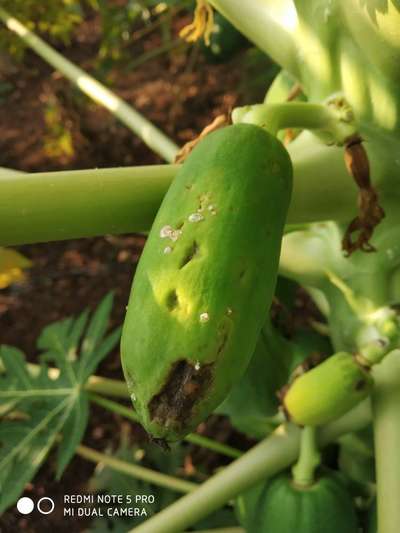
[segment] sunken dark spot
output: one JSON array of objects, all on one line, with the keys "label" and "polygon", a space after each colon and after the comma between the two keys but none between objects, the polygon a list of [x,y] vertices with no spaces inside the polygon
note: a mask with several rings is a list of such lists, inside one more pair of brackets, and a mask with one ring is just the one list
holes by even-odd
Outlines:
[{"label": "sunken dark spot", "polygon": [[241,270],[239,274],[239,281],[242,282],[244,281],[247,271],[245,268]]},{"label": "sunken dark spot", "polygon": [[355,390],[357,391],[361,391],[365,389],[367,385],[367,381],[364,379],[360,379],[356,382],[355,386]]},{"label": "sunken dark spot", "polygon": [[217,355],[220,355],[223,351],[227,343],[229,337],[228,332],[224,331],[222,335],[222,337],[221,341],[218,346],[217,351]]},{"label": "sunken dark spot", "polygon": [[178,297],[177,293],[175,289],[172,289],[167,295],[165,300],[167,308],[171,311],[178,307],[179,303]]},{"label": "sunken dark spot", "polygon": [[182,268],[186,265],[197,255],[199,251],[199,247],[196,241],[194,241],[187,249],[184,257],[181,263],[179,268],[181,269]]},{"label": "sunken dark spot", "polygon": [[218,333],[219,341],[217,347],[217,355],[219,356],[224,350],[226,346],[229,339],[229,335],[230,333],[228,325],[225,321],[219,325],[218,329]]},{"label": "sunken dark spot", "polygon": [[194,405],[202,399],[211,386],[213,377],[213,364],[204,364],[196,370],[195,366],[191,363],[185,360],[179,360],[173,365],[165,383],[159,393],[152,398],[148,405],[151,420],[167,426],[174,426],[181,427],[185,424],[186,420],[190,418]]}]

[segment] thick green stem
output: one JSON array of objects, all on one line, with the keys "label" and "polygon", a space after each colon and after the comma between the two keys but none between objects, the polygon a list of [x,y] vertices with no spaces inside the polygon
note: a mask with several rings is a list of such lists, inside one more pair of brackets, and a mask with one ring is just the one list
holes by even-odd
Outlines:
[{"label": "thick green stem", "polygon": [[99,393],[108,396],[125,399],[129,397],[129,394],[126,383],[125,381],[116,380],[95,375],[91,375],[85,385],[85,390],[86,390],[92,393]]},{"label": "thick green stem", "polygon": [[198,485],[194,483],[186,481],[163,474],[141,466],[129,463],[97,451],[80,444],[76,449],[76,454],[84,458],[97,464],[100,463],[109,467],[114,470],[133,477],[176,492],[187,493],[196,489]]},{"label": "thick green stem", "polygon": [[276,62],[293,74],[298,76],[297,53],[291,32],[297,23],[296,9],[292,0],[269,0],[245,2],[241,0],[209,0],[210,4],[219,11],[241,32],[272,58]]},{"label": "thick green stem", "polygon": [[[0,246],[94,236],[109,233],[114,234],[137,231],[145,231],[149,229],[159,206],[179,166],[174,164],[161,166],[135,167],[26,174],[11,172],[0,177]],[[345,169],[342,148],[324,146],[311,133],[305,132],[288,146],[294,169],[294,186],[287,222],[293,224],[330,219],[349,220],[356,214],[357,189]]]},{"label": "thick green stem", "polygon": [[0,177],[0,246],[85,237],[104,234],[148,230],[151,225],[162,199],[178,168],[175,164],[151,166],[25,174],[8,173]]},{"label": "thick green stem", "polygon": [[60,72],[89,97],[110,111],[122,122],[142,139],[144,143],[168,162],[173,162],[179,147],[148,120],[130,106],[119,97],[81,69],[68,60],[32,32],[4,9],[0,8],[0,18],[9,29],[14,32],[30,47],[47,62]]},{"label": "thick green stem", "polygon": [[400,516],[400,415],[400,350],[395,350],[385,358],[381,364],[374,368],[375,386],[372,398],[375,450],[377,489],[378,528],[379,533],[395,533],[399,532]]},{"label": "thick green stem", "polygon": [[292,469],[293,479],[296,485],[300,487],[307,487],[313,484],[314,480],[314,474],[315,470],[320,463],[320,455],[317,444],[317,427],[306,426],[301,431],[301,438],[299,459]]},{"label": "thick green stem", "polygon": [[332,106],[331,108],[326,105],[306,102],[289,102],[285,103],[259,104],[235,108],[232,113],[232,119],[234,123],[250,123],[264,128],[275,136],[280,130],[288,128],[297,128],[311,130],[316,130],[318,134],[331,143],[343,144],[347,138],[355,132],[354,125],[343,119],[341,113]]},{"label": "thick green stem", "polygon": [[[186,436],[184,440],[191,443],[232,458],[239,458],[243,453],[239,450],[223,444],[198,434],[193,433]],[[135,422],[139,422],[139,418],[134,410],[118,403],[94,394],[90,394],[91,401],[107,409]],[[129,395],[127,392],[126,394],[127,398]]]},{"label": "thick green stem", "polygon": [[[270,436],[255,446],[241,457],[201,485],[198,489],[182,498],[156,515],[132,531],[136,533],[175,533],[189,527],[225,504],[230,500],[253,485],[269,477],[290,466],[297,457],[299,449],[299,429],[291,425],[281,426]],[[321,429],[319,435],[319,445],[323,446],[350,431],[356,431],[366,426],[371,420],[370,402],[364,401],[351,411],[336,421]]]}]

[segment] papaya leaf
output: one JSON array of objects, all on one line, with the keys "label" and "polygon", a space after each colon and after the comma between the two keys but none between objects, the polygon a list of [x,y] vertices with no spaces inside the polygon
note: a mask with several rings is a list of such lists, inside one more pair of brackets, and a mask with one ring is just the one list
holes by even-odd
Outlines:
[{"label": "papaya leaf", "polygon": [[[89,321],[89,312],[85,311],[75,318],[68,318],[45,327],[38,339],[37,344],[41,352],[39,373],[35,374],[28,372],[24,354],[18,349],[4,345],[0,347],[0,365],[3,371],[0,375],[0,513],[14,503],[24,489],[25,484],[31,480],[55,443],[59,441],[56,476],[59,479],[72,457],[83,436],[88,420],[89,403],[87,394],[84,390],[85,382],[106,354],[110,352],[120,339],[120,328],[105,336],[112,305],[112,294],[105,297]],[[58,378],[50,377],[48,362],[60,369]]]},{"label": "papaya leaf", "polygon": [[289,375],[289,368],[293,355],[293,346],[288,340],[282,337],[268,321],[263,328],[254,353],[245,373],[239,382],[235,385],[226,399],[218,408],[216,412],[229,416],[233,426],[239,430],[255,438],[263,438],[277,426],[278,420],[276,416],[278,412],[279,402],[277,394],[278,389],[286,383]]}]

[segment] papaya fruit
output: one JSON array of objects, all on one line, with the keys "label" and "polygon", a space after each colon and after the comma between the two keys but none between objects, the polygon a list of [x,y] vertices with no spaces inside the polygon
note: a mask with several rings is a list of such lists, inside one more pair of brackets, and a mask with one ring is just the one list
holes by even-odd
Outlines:
[{"label": "papaya fruit", "polygon": [[292,169],[289,156],[280,142],[261,128],[251,125],[233,125],[213,132],[200,141],[185,161],[164,198],[149,235],[135,274],[122,334],[121,348],[122,366],[134,406],[145,429],[154,437],[171,441],[179,439],[192,430],[219,405],[243,373],[253,353],[271,302],[276,281],[282,234],[291,193]]},{"label": "papaya fruit", "polygon": [[359,531],[351,496],[341,478],[338,474],[324,474],[311,485],[307,487],[297,487],[292,480],[289,473],[283,473],[264,484],[264,486],[258,485],[242,494],[237,500],[235,505],[239,521],[248,533],[355,533]]},{"label": "papaya fruit", "polygon": [[341,416],[368,396],[371,391],[373,379],[367,369],[361,366],[351,354],[346,352],[338,352],[310,370],[295,378],[286,392],[283,400],[284,408],[290,420],[300,425],[314,426],[324,424]]}]

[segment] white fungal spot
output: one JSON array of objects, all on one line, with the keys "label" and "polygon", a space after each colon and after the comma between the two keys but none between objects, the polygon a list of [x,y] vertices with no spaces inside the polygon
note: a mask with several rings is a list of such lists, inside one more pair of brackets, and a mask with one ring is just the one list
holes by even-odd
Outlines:
[{"label": "white fungal spot", "polygon": [[163,254],[170,254],[172,252],[172,248],[171,246],[167,246],[168,247],[165,247],[163,252],[165,253]]},{"label": "white fungal spot", "polygon": [[195,365],[194,367],[196,371],[199,371],[201,366],[199,361],[196,361]]},{"label": "white fungal spot", "polygon": [[133,403],[134,402],[136,401],[136,397],[134,393],[132,393],[130,397]]},{"label": "white fungal spot", "polygon": [[203,220],[204,220],[204,216],[202,214],[198,213],[191,213],[193,214],[189,215],[188,220],[190,222],[199,222]]},{"label": "white fungal spot", "polygon": [[229,306],[227,309],[227,314],[228,316],[232,315],[233,311]]},{"label": "white fungal spot", "polygon": [[214,211],[216,206],[214,204],[210,204],[208,207],[209,212],[210,211]]},{"label": "white fungal spot", "polygon": [[162,227],[160,231],[160,237],[163,238],[169,238],[171,234],[174,230],[173,229],[170,225],[165,225],[167,226]]},{"label": "white fungal spot", "polygon": [[208,322],[209,318],[209,314],[206,312],[202,312],[204,313],[201,313],[199,318],[202,323]]},{"label": "white fungal spot", "polygon": [[170,225],[167,225],[160,229],[160,237],[163,238],[168,238],[172,240],[173,242],[177,241],[177,240],[182,233],[182,231],[178,229],[174,230]]},{"label": "white fungal spot", "polygon": [[170,238],[173,242],[176,242],[181,234],[182,234],[182,231],[177,229],[178,230],[175,230],[171,233]]}]

